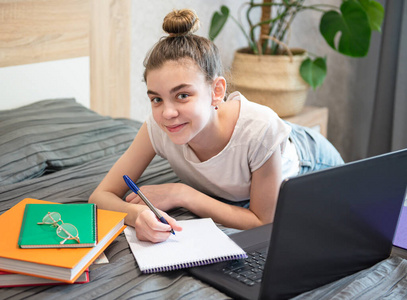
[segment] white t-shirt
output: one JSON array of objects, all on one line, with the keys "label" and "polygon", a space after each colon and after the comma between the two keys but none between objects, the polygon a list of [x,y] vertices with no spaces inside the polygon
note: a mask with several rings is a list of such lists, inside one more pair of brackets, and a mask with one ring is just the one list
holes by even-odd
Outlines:
[{"label": "white t-shirt", "polygon": [[167,160],[181,181],[208,195],[220,197],[232,201],[240,201],[250,199],[251,174],[265,163],[276,150],[281,151],[283,164],[283,178],[298,174],[299,167],[297,153],[295,147],[287,138],[292,128],[280,119],[272,109],[249,101],[238,92],[233,92],[226,101],[241,101],[239,117],[230,141],[220,153],[206,161],[202,162],[198,159],[193,151],[187,144],[181,145],[174,144],[167,135],[158,125],[150,114],[146,122],[152,144],[157,154]]}]

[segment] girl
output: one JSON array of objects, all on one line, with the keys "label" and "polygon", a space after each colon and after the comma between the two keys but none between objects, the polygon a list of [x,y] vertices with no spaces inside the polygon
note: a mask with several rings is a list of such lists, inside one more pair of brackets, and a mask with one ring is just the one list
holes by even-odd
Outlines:
[{"label": "girl", "polygon": [[177,207],[183,207],[201,217],[211,217],[214,221],[233,228],[246,229],[272,222],[280,184],[284,178],[344,163],[334,147],[318,133],[283,121],[269,108],[249,101],[237,92],[232,93],[225,102],[226,84],[218,50],[210,40],[193,34],[199,27],[198,17],[190,9],[170,12],[164,19],[163,28],[169,35],[158,42],[146,58],[144,76],[152,109],[152,113],[140,129],[131,146],[115,164],[88,200],[97,204],[100,208],[127,212],[126,224],[135,227],[139,239],[159,242],[168,238],[171,229],[183,230],[174,219],[163,213],[169,225],[161,223],[136,194],[132,193],[123,202],[122,198],[128,190],[122,176],[127,174],[136,182],[156,154],[166,158],[182,183],[143,186],[141,190],[157,209],[164,211]]}]

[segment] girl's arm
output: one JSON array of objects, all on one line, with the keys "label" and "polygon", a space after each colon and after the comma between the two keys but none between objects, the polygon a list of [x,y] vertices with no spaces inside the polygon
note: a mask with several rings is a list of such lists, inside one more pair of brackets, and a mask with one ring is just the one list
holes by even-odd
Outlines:
[{"label": "girl's arm", "polygon": [[[250,205],[249,209],[223,203],[196,190],[184,184],[176,183],[141,187],[142,191],[153,203],[157,207],[161,209],[166,210],[176,207],[184,207],[200,217],[210,217],[216,222],[228,227],[240,229],[248,229],[272,222],[273,221],[279,189],[282,180],[281,161],[281,155],[278,149],[261,168],[252,173],[251,194]],[[130,194],[126,200],[133,203],[140,203],[141,199],[134,194]]]},{"label": "girl's arm", "polygon": [[[95,203],[102,209],[124,212],[128,214],[125,219],[125,224],[135,227],[139,238],[156,242],[164,240],[170,235],[169,230],[171,229],[169,225],[164,224],[158,221],[154,214],[150,214],[149,209],[144,205],[128,203],[122,199],[125,194],[129,189],[123,179],[123,175],[127,175],[136,182],[154,157],[155,153],[148,135],[146,124],[144,123],[130,146],[126,151],[113,166],[105,177],[89,198],[89,203]],[[164,214],[166,219],[174,230],[180,230],[180,227],[176,224],[175,220]]]}]

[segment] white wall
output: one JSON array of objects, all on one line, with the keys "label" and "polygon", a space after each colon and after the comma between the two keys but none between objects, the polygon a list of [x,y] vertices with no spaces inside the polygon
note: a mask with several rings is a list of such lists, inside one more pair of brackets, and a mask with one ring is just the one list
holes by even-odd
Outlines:
[{"label": "white wall", "polygon": [[76,98],[76,101],[89,108],[90,103],[89,56],[78,58],[32,64],[0,68],[0,89],[1,93],[0,100],[0,109],[10,109],[31,103],[39,100],[59,98]]}]

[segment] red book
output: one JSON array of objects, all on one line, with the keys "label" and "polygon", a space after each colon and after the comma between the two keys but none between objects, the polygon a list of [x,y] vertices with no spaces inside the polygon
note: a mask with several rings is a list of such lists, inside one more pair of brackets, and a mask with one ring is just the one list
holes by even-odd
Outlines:
[{"label": "red book", "polygon": [[[44,278],[25,275],[22,274],[12,273],[5,271],[0,271],[0,288],[12,287],[27,286],[50,285],[59,285],[68,284],[63,282]],[[89,270],[84,271],[74,283],[75,284],[81,284],[89,282]]]}]

